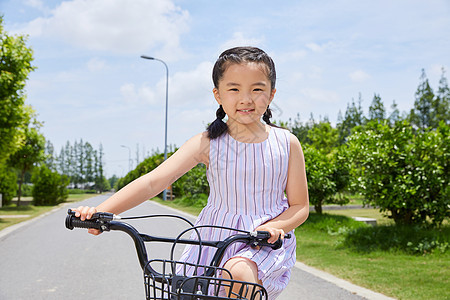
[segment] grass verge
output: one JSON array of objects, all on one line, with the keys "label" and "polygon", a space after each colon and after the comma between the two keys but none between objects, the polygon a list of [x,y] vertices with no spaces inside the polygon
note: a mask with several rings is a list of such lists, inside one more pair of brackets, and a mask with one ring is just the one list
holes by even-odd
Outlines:
[{"label": "grass verge", "polygon": [[[12,225],[34,218],[53,209],[56,206],[36,206],[29,204],[17,206],[16,204],[9,204],[11,205],[4,206],[0,208],[0,231],[1,230]],[[96,194],[70,194],[66,202],[77,202],[91,197],[96,196]],[[23,197],[24,203],[28,203],[33,199],[30,197]],[[1,217],[2,216],[24,216],[22,217]]]},{"label": "grass verge", "polygon": [[[297,244],[297,259],[309,265],[330,273],[340,278],[348,280],[353,283],[398,299],[447,299],[450,295],[448,289],[450,274],[450,258],[449,251],[443,252],[436,250],[424,255],[414,255],[393,247],[387,250],[373,249],[368,248],[364,251],[359,251],[353,248],[344,247],[345,238],[351,230],[371,232],[370,228],[363,228],[359,230],[355,228],[355,221],[345,216],[326,214],[322,216],[312,213],[307,221],[296,230]],[[387,244],[398,239],[397,235],[377,237],[378,241],[373,240],[373,244],[384,238]],[[405,233],[403,238],[413,240],[413,236],[407,236],[412,230]],[[396,230],[391,225],[383,227]],[[339,214],[345,214],[344,210]],[[380,230],[373,228],[375,232]],[[446,228],[447,233],[450,228]]]}]

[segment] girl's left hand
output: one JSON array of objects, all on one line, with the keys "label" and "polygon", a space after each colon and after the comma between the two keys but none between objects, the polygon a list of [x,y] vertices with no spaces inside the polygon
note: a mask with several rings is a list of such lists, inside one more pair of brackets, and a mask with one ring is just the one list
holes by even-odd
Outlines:
[{"label": "girl's left hand", "polygon": [[268,242],[272,244],[276,242],[278,239],[279,238],[284,239],[285,232],[281,229],[272,227],[269,225],[263,224],[255,229],[255,231],[265,231],[269,232],[271,236],[268,240]]}]

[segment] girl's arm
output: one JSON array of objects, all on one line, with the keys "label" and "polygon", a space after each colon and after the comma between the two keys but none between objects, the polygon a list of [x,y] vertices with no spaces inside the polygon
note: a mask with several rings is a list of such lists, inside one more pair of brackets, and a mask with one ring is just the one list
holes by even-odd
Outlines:
[{"label": "girl's arm", "polygon": [[284,236],[284,233],[291,231],[303,223],[307,218],[309,214],[309,200],[307,182],[304,157],[300,143],[295,135],[291,134],[290,139],[290,149],[287,184],[286,189],[287,199],[288,197],[289,208],[275,218],[258,227],[256,230],[263,230],[268,231],[272,234],[269,242],[275,242],[279,236]]},{"label": "girl's arm", "polygon": [[98,211],[107,212],[118,214],[134,207],[151,198],[156,196],[180,177],[194,167],[199,163],[203,163],[208,164],[209,152],[209,140],[206,133],[201,133],[190,139],[182,146],[170,157],[155,169],[130,183],[95,208],[89,207],[80,207],[76,210],[76,216],[79,216],[82,220],[91,218],[94,213]]}]

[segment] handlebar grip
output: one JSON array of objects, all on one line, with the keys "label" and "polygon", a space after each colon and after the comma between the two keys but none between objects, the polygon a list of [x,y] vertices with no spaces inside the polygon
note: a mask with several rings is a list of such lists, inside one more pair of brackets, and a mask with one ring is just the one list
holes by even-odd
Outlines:
[{"label": "handlebar grip", "polygon": [[79,219],[75,217],[71,216],[67,216],[66,219],[66,228],[67,228],[71,230],[74,228],[84,228],[88,229],[89,228],[93,228],[97,229],[102,230],[102,224],[95,221],[92,221],[88,220],[82,221]]},{"label": "handlebar grip", "polygon": [[[269,247],[275,250],[276,250],[282,247],[283,243],[283,241],[280,236],[277,241],[274,243],[268,243],[268,241],[267,241],[270,237],[270,233],[266,231],[257,231],[257,237],[258,241],[253,245],[258,246],[262,246]],[[289,233],[287,234],[285,234],[284,238],[291,238],[291,234]]]},{"label": "handlebar grip", "polygon": [[103,226],[104,224],[100,222],[92,220],[88,220],[82,221],[73,214],[75,214],[72,210],[68,209],[68,215],[66,216],[65,225],[67,229],[73,230],[73,228],[87,228],[85,229],[92,228],[97,229],[103,231]]}]

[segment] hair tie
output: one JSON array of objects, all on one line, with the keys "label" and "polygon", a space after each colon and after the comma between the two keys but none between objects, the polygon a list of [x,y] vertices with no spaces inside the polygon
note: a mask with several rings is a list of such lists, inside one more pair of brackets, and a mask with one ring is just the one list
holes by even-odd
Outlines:
[{"label": "hair tie", "polygon": [[223,120],[221,119],[225,118],[226,114],[224,110],[223,109],[222,105],[220,105],[216,112],[216,115],[217,119]]}]

